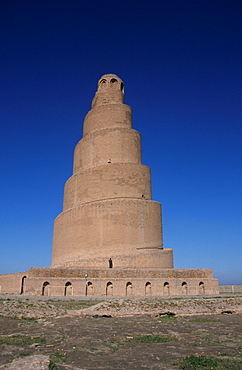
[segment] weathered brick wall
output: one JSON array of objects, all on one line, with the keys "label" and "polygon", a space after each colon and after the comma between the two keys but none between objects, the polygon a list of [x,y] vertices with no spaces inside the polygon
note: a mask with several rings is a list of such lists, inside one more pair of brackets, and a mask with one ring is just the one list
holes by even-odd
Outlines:
[{"label": "weathered brick wall", "polygon": [[91,132],[90,134],[85,136],[82,140],[80,140],[76,146],[74,154],[74,161],[73,172],[74,174],[82,170],[88,169],[88,168],[101,165],[111,159],[111,163],[126,163],[141,164],[140,132],[125,128],[117,128],[113,128]]},{"label": "weathered brick wall", "polygon": [[87,169],[79,172],[70,177],[65,186],[64,197],[64,211],[82,204],[86,203],[99,201],[109,199],[121,198],[142,199],[142,195],[145,195],[145,199],[150,200],[151,198],[150,175],[150,170],[147,166],[130,164],[113,163],[112,165],[105,165]]},{"label": "weathered brick wall", "polygon": [[[122,199],[109,200],[86,204],[72,208],[67,211],[60,214],[55,221],[53,244],[53,265],[63,264],[63,265],[74,260],[77,265],[79,260],[83,266],[91,266],[101,268],[107,266],[107,262],[109,257],[113,259],[116,267],[126,267],[128,262],[131,268],[156,267],[173,268],[172,252],[170,249],[162,251],[161,206],[158,202],[146,200]],[[156,250],[156,254],[154,257],[154,250]],[[146,252],[151,252],[148,254],[143,254]]]},{"label": "weathered brick wall", "polygon": [[242,285],[219,285],[219,293],[222,294],[242,294]]},{"label": "weathered brick wall", "polygon": [[[28,276],[28,272],[24,272],[20,273],[15,273],[3,275],[0,275],[0,293],[3,294],[20,294],[22,289],[23,291],[24,289],[25,283],[25,279],[23,279],[23,278]],[[23,283],[23,287],[22,285]]]},{"label": "weathered brick wall", "polygon": [[[75,278],[57,278],[53,277],[39,278],[29,278],[27,284],[26,295],[39,295],[43,294],[43,287],[45,283],[48,288],[43,295],[56,296],[72,295],[79,296],[93,295],[96,296],[147,296],[170,296],[193,295],[207,295],[218,294],[218,283],[216,279],[198,278],[163,278],[159,279],[155,278],[144,278],[146,279],[132,277],[118,278],[111,277],[107,278],[94,278],[89,275],[87,277]],[[68,286],[70,290],[66,290]]]},{"label": "weathered brick wall", "polygon": [[153,296],[182,295],[202,295],[219,294],[218,281],[212,277],[212,270],[208,269],[195,270],[191,269],[186,270],[164,269],[103,269],[51,268],[32,268],[27,272],[13,274],[1,275],[0,280],[1,290],[2,294],[11,294],[38,295],[61,296],[67,295],[84,296],[88,295],[103,296],[142,296],[149,295]]},{"label": "weathered brick wall", "polygon": [[139,278],[137,279],[153,278],[162,279],[160,278],[169,279],[184,279],[188,278],[190,279],[194,278],[201,279],[213,279],[212,270],[210,269],[147,269],[113,268],[103,269],[81,268],[55,268],[52,267],[48,268],[30,268],[28,274],[29,278],[41,277],[66,278],[83,278],[87,273],[90,278],[99,279],[108,278],[106,279],[113,278],[117,279],[122,278]]}]

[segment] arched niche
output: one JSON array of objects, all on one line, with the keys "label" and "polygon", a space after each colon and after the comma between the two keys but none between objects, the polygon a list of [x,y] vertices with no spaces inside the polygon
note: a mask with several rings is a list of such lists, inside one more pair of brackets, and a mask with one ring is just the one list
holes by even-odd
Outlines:
[{"label": "arched niche", "polygon": [[205,293],[205,286],[204,282],[201,281],[199,284],[199,293],[200,295],[204,295]]},{"label": "arched niche", "polygon": [[50,294],[50,283],[47,281],[45,281],[42,286],[42,296],[49,296]]},{"label": "arched niche", "polygon": [[182,294],[185,295],[188,293],[188,287],[186,282],[184,282],[181,284],[182,290]]},{"label": "arched niche", "polygon": [[113,294],[113,283],[112,282],[108,282],[106,285],[106,296],[112,296]]},{"label": "arched niche", "polygon": [[91,295],[93,295],[94,294],[93,283],[89,281],[88,281],[86,285],[86,296]]},{"label": "arched niche", "polygon": [[145,287],[145,294],[146,296],[150,296],[151,294],[151,283],[150,282],[146,282]]},{"label": "arched niche", "polygon": [[167,282],[165,282],[163,286],[164,294],[165,295],[169,295],[170,293],[170,284]]},{"label": "arched niche", "polygon": [[67,281],[69,282],[66,282],[64,290],[64,296],[72,296],[73,294],[73,288],[71,282]]},{"label": "arched niche", "polygon": [[25,276],[23,276],[21,280],[21,282],[20,295],[25,294],[26,285],[26,281],[27,277]]},{"label": "arched niche", "polygon": [[126,287],[126,296],[132,295],[132,283],[131,282],[127,282]]}]

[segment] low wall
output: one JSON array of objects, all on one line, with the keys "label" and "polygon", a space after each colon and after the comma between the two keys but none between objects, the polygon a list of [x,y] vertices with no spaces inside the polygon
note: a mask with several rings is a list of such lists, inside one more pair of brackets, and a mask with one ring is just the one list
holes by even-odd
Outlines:
[{"label": "low wall", "polygon": [[10,274],[0,275],[0,294],[12,294],[16,295],[23,294],[25,289],[25,285],[28,274],[28,272],[23,272],[19,273],[14,273]]},{"label": "low wall", "polygon": [[242,294],[242,285],[219,285],[219,293],[222,294]]},{"label": "low wall", "polygon": [[195,295],[210,295],[219,294],[218,281],[212,277],[212,270],[208,269],[115,269],[111,268],[107,269],[52,268],[30,268],[28,272],[14,274],[2,275],[0,277],[1,294],[45,295],[50,296],[85,296],[89,295],[98,296],[172,296]]}]

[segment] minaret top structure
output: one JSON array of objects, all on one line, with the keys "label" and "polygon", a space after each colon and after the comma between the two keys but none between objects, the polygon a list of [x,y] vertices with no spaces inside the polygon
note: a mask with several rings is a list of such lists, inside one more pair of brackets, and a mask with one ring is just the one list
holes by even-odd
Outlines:
[{"label": "minaret top structure", "polygon": [[98,88],[96,93],[92,102],[92,108],[99,106],[110,104],[123,104],[124,102],[124,84],[123,82],[117,75],[113,74],[105,74],[99,79],[98,84]]},{"label": "minaret top structure", "polygon": [[105,74],[99,79],[98,84],[98,90],[108,88],[117,89],[123,92],[124,94],[124,84],[123,82],[117,75],[113,74]]}]

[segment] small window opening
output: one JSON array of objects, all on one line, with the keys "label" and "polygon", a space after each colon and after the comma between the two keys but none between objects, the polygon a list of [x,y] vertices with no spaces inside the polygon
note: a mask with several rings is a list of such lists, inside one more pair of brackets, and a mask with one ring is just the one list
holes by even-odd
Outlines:
[{"label": "small window opening", "polygon": [[113,268],[113,263],[112,258],[109,258],[109,268]]}]

